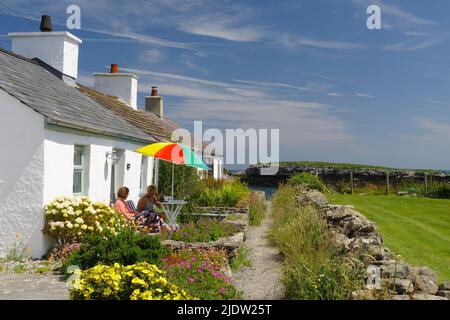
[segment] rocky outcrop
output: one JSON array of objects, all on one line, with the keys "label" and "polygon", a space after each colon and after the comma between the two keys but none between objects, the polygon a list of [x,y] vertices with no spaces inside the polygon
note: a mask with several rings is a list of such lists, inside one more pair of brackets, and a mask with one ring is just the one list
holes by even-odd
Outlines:
[{"label": "rocky outcrop", "polygon": [[[297,199],[297,206],[313,206],[317,207],[334,237],[336,244],[344,250],[364,261],[368,269],[376,273],[370,278],[380,283],[378,290],[385,291],[395,300],[441,300],[450,298],[450,282],[438,285],[436,275],[429,267],[412,267],[399,257],[394,255],[383,243],[383,235],[377,231],[376,224],[369,220],[351,206],[328,204],[325,195],[315,190],[299,188]],[[368,282],[367,289],[354,293],[354,298],[366,298],[373,295],[374,285]]]}]

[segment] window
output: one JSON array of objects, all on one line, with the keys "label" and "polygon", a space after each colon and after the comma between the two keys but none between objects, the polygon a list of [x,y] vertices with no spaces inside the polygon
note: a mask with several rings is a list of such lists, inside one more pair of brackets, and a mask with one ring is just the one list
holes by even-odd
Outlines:
[{"label": "window", "polygon": [[78,195],[85,194],[85,186],[86,164],[86,148],[82,146],[75,146],[74,151],[74,161],[73,184],[73,194]]}]

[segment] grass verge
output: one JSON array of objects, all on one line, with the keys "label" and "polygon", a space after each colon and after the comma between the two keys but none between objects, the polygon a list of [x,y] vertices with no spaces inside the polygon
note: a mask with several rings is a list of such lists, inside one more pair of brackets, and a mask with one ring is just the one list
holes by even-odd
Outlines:
[{"label": "grass verge", "polygon": [[352,292],[364,286],[364,266],[339,251],[333,242],[326,225],[314,207],[297,207],[295,203],[296,189],[290,186],[281,186],[273,199],[273,215],[275,223],[271,230],[271,238],[284,257],[284,281],[287,299],[318,300],[334,300],[349,299]]}]

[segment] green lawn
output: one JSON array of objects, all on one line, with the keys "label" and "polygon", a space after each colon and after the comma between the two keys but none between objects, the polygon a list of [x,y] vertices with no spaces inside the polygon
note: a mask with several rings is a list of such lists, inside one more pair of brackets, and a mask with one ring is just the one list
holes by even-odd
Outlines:
[{"label": "green lawn", "polygon": [[335,204],[351,204],[369,219],[377,223],[379,231],[384,235],[386,245],[394,252],[403,256],[412,266],[429,266],[437,273],[440,281],[450,280],[450,200],[446,200],[422,198],[405,198],[392,196],[354,195],[328,195],[329,201]]}]

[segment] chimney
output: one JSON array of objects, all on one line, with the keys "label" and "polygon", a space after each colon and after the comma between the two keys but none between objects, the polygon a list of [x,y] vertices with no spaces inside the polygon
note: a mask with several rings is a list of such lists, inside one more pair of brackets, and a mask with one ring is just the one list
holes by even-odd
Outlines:
[{"label": "chimney", "polygon": [[145,97],[145,107],[146,111],[153,113],[162,118],[164,117],[164,99],[160,96],[158,96],[158,91],[157,87],[152,87],[151,94],[150,96]]},{"label": "chimney", "polygon": [[38,58],[62,73],[72,78],[76,79],[78,74],[78,66],[79,46],[82,42],[79,38],[68,32],[53,32],[53,30],[50,16],[45,15],[41,17],[40,32],[31,32],[9,33],[12,41],[12,51],[17,54],[24,56],[31,59]]},{"label": "chimney", "polygon": [[116,64],[112,64],[110,68],[110,73],[94,73],[95,79],[94,88],[98,91],[108,95],[116,96],[120,100],[132,108],[137,110],[137,98],[138,82],[138,78],[135,74],[129,73],[119,73],[119,66]]}]

